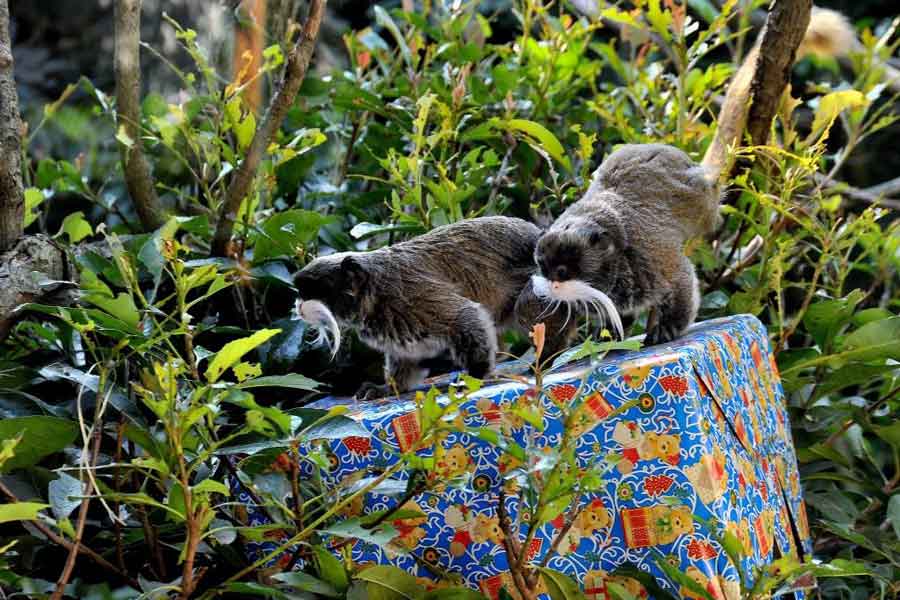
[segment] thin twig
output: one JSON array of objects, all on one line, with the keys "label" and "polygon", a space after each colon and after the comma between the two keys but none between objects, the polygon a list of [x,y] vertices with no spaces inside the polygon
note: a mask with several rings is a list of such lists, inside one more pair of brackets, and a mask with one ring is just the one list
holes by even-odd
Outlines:
[{"label": "thin twig", "polygon": [[[80,507],[76,528],[75,540],[69,551],[66,562],[58,580],[56,589],[51,596],[51,600],[61,600],[68,582],[71,576],[82,541],[91,495],[94,491],[91,478],[82,478],[82,485],[86,485]],[[91,469],[95,468],[101,440],[102,423],[96,423],[93,432],[93,441],[91,452],[86,468]]]},{"label": "thin twig", "polygon": [[[101,567],[118,575],[132,587],[139,590],[140,586],[138,582],[113,564],[108,561],[99,554],[82,543],[78,547],[78,552],[90,558]],[[55,533],[40,521],[34,520],[29,522],[42,534],[52,542],[68,550],[74,547],[73,543]],[[10,502],[20,502],[19,498],[8,488],[0,481],[0,492],[7,497]]]},{"label": "thin twig", "polygon": [[822,173],[817,173],[813,175],[817,184],[822,187],[824,191],[833,191],[844,195],[854,200],[871,204],[875,204],[896,210],[900,210],[900,200],[884,197],[890,194],[895,194],[899,191],[893,188],[898,185],[900,178],[892,180],[867,188],[856,188],[844,182],[835,180]]},{"label": "thin twig", "polygon": [[[868,407],[865,411],[867,415],[870,415],[882,405],[890,400],[899,394],[900,394],[900,386],[896,387],[883,397]],[[824,446],[832,446],[852,425],[855,421],[852,419],[848,419],[842,424],[841,428],[830,435],[824,443]]]}]

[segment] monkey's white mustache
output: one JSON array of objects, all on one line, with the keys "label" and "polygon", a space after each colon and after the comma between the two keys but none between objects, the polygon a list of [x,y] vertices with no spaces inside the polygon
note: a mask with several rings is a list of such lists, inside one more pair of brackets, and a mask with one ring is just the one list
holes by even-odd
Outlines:
[{"label": "monkey's white mustache", "polygon": [[312,300],[303,300],[298,298],[295,305],[296,316],[316,329],[318,336],[314,343],[327,342],[331,349],[331,358],[334,359],[341,343],[341,333],[337,321],[328,307],[320,301]]},{"label": "monkey's white mustache", "polygon": [[[550,282],[545,277],[538,275],[532,275],[532,282],[533,290],[538,297],[554,301],[549,308],[552,314],[559,307],[560,303],[566,303],[567,309],[571,312],[571,305],[578,307],[583,303],[586,313],[591,307],[595,309],[602,322],[607,323],[611,326],[619,340],[624,338],[622,322],[617,308],[609,297],[601,291],[580,280],[571,280],[563,282]],[[568,323],[568,316],[566,322],[563,327]]]}]

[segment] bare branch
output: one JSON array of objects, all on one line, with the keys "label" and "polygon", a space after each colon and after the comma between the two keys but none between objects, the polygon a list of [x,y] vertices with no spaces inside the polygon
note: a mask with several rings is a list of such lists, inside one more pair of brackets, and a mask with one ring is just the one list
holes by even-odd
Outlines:
[{"label": "bare branch", "polygon": [[[82,544],[78,546],[78,552],[92,559],[96,564],[110,572],[116,574],[136,590],[140,590],[141,586],[137,581],[108,561],[95,551]],[[46,525],[38,520],[34,520],[29,523],[52,542],[66,549],[71,551],[75,544],[55,533]],[[0,493],[4,496],[11,502],[18,502],[19,498],[8,488],[0,481]],[[5,0],[0,0],[0,2],[5,2]]]},{"label": "bare branch", "polygon": [[325,0],[311,0],[309,15],[298,40],[289,53],[281,80],[269,104],[262,122],[255,133],[246,156],[235,172],[227,190],[220,211],[210,253],[215,256],[225,256],[237,213],[243,200],[247,196],[260,163],[269,145],[277,133],[283,120],[294,101],[306,74],[314,49],[322,19],[324,15]]},{"label": "bare branch", "polygon": [[140,122],[141,114],[140,92],[141,82],[139,53],[140,35],[141,0],[117,0],[115,6],[115,68],[117,107],[117,127],[131,139],[130,146],[119,143],[125,182],[143,227],[147,230],[156,229],[164,223],[164,213],[155,190],[150,168],[143,151]]},{"label": "bare branch", "polygon": [[13,61],[9,28],[10,13],[7,0],[0,0],[0,252],[11,249],[23,233],[24,197],[21,169],[21,147],[22,127],[18,107],[18,99],[15,85]]},{"label": "bare branch", "polygon": [[757,64],[750,90],[752,99],[747,118],[747,129],[753,145],[762,145],[767,143],[771,126],[784,90],[789,80],[792,67],[795,61],[797,51],[809,26],[812,4],[811,0],[774,0],[759,46]]}]

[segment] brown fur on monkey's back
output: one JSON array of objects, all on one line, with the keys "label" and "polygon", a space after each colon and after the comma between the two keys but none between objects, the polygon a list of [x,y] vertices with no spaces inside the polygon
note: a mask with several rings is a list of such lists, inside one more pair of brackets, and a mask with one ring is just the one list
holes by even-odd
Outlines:
[{"label": "brown fur on monkey's back", "polygon": [[451,287],[458,294],[485,306],[496,319],[503,320],[510,316],[517,296],[534,271],[533,253],[540,231],[535,225],[517,218],[496,216],[471,219],[439,227],[421,236],[373,252],[359,255],[370,269],[374,268],[381,272],[381,280],[375,283],[385,293],[406,293]]},{"label": "brown fur on monkey's back", "polygon": [[719,206],[719,193],[705,169],[690,159],[688,155],[674,147],[661,144],[628,144],[620,147],[603,162],[596,174],[594,189],[611,191],[626,200],[616,205],[627,225],[637,223],[651,229],[656,228],[678,231],[685,240],[709,234],[717,226]]}]

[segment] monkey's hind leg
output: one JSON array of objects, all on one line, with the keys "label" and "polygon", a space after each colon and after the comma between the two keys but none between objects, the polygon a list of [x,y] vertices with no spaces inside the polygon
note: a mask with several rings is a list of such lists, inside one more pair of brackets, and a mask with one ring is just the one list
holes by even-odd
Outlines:
[{"label": "monkey's hind leg", "polygon": [[670,293],[665,295],[658,305],[651,309],[645,341],[645,345],[653,345],[667,343],[682,335],[689,326],[693,323],[698,311],[700,302],[698,281],[692,264],[687,257],[683,257],[679,272],[674,277]]},{"label": "monkey's hind leg", "polygon": [[576,332],[579,315],[563,303],[554,306],[554,302],[535,295],[530,279],[517,299],[515,306],[515,315],[518,325],[524,332],[529,333],[536,324],[544,322],[546,330],[543,357],[548,358],[568,348]]},{"label": "monkey's hind leg", "polygon": [[467,371],[470,376],[482,379],[493,371],[495,364],[497,349],[497,337],[495,325],[493,319],[487,310],[481,304],[465,299],[460,299],[461,303],[455,319],[455,326],[450,337],[451,353],[454,361]]}]

